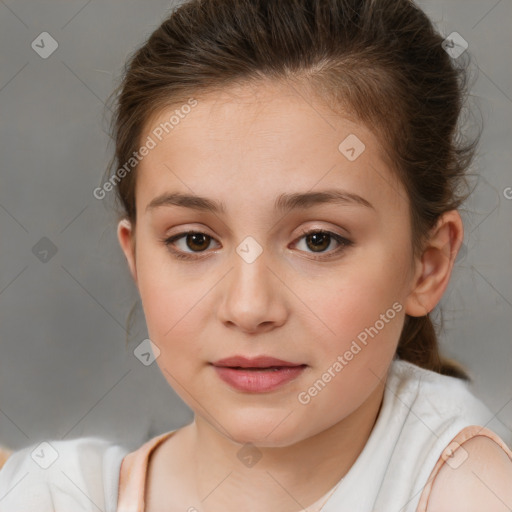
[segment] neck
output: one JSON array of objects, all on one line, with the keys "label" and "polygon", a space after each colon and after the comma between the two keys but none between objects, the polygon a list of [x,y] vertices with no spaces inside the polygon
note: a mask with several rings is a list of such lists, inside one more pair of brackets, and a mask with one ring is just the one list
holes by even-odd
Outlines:
[{"label": "neck", "polygon": [[186,442],[189,448],[191,477],[194,481],[198,501],[205,511],[216,510],[244,510],[248,512],[257,512],[277,510],[281,512],[291,512],[304,509],[314,504],[310,511],[320,510],[325,495],[344,477],[365,446],[379,413],[385,385],[379,385],[359,408],[341,421],[319,433],[286,447],[258,447],[253,449],[260,457],[256,464],[241,464],[238,453],[242,446],[220,433],[201,417],[196,417],[193,423],[185,427],[187,434]]}]

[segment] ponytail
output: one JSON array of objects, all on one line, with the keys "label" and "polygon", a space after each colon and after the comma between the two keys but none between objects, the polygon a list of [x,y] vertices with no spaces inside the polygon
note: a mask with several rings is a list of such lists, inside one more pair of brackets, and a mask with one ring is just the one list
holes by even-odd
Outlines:
[{"label": "ponytail", "polygon": [[466,370],[461,364],[454,360],[447,358],[441,356],[439,349],[438,340],[432,320],[428,313],[426,316],[418,317],[413,317],[406,315],[404,324],[397,350],[397,355],[400,359],[408,361],[423,368],[437,372],[444,375],[456,377],[471,383],[471,379]]}]

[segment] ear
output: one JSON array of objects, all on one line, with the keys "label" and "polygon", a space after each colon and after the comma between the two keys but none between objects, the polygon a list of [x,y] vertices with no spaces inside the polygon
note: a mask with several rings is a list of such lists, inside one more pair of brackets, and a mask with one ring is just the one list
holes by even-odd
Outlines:
[{"label": "ear", "polygon": [[457,210],[451,210],[443,214],[439,219],[435,227],[431,230],[430,235],[422,254],[417,262],[415,275],[412,289],[405,303],[405,314],[416,317],[424,316],[431,312],[442,297],[448,285],[456,256],[462,244],[464,233],[463,225],[460,215]]},{"label": "ear", "polygon": [[127,260],[130,272],[136,284],[137,284],[137,276],[135,254],[135,234],[131,222],[127,219],[123,219],[118,223],[117,232],[118,240]]}]

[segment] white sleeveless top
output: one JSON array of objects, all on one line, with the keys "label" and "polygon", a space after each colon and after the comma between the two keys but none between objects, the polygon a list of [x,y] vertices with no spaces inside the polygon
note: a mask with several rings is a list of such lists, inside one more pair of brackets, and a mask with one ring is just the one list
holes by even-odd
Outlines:
[{"label": "white sleeveless top", "polygon": [[[493,440],[512,458],[512,433],[498,422],[493,423],[493,431],[487,427],[495,417],[486,406],[469,391],[468,384],[459,379],[440,375],[396,358],[390,366],[381,410],[366,445],[353,465],[323,507],[321,512],[424,512],[434,479],[443,464],[453,462],[462,451],[456,451],[465,441],[476,436],[484,436]],[[153,450],[176,431],[171,431],[152,438],[135,451],[129,453],[127,449],[96,437],[89,437],[60,441],[49,441],[50,447],[46,446],[36,449],[38,443],[13,453],[0,471],[0,512],[85,512],[101,510],[105,512],[143,512],[146,478],[149,458]],[[51,460],[54,455],[53,449],[59,456],[46,470],[35,461]]]}]

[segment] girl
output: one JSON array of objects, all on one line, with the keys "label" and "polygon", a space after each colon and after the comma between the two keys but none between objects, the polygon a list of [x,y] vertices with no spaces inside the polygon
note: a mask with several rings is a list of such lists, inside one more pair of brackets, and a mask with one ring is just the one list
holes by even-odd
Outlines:
[{"label": "girl", "polygon": [[168,382],[195,413],[193,423],[151,439],[132,453],[92,437],[52,443],[60,459],[50,468],[38,470],[26,450],[11,456],[0,474],[0,510],[103,510],[123,512],[193,511],[308,512],[379,511],[509,510],[512,505],[512,457],[510,432],[489,430],[492,413],[469,392],[463,368],[441,357],[430,315],[446,289],[464,235],[458,208],[466,197],[459,191],[477,142],[459,142],[457,127],[464,90],[464,73],[424,13],[409,0],[189,0],[173,12],[130,60],[119,94],[114,126],[116,170],[95,193],[104,196],[114,187],[122,209],[117,235],[141,297],[150,340],[144,347],[146,360],[153,356]]}]

